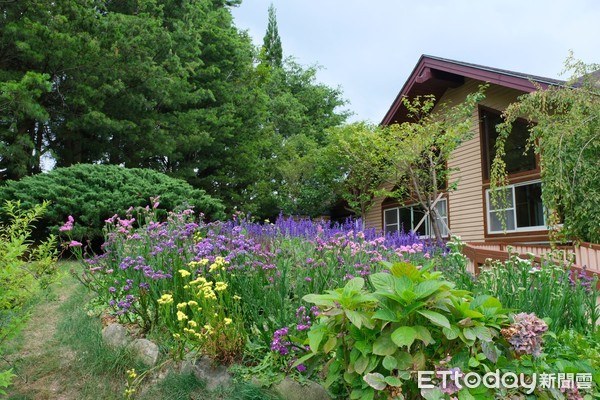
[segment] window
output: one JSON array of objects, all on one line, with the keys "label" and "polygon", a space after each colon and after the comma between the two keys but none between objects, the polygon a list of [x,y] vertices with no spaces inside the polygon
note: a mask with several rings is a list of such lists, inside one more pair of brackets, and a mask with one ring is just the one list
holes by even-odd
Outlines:
[{"label": "window", "polygon": [[[534,152],[530,150],[525,153],[529,132],[527,124],[521,120],[516,120],[513,124],[512,130],[505,144],[505,158],[507,173],[512,174],[536,169],[536,160]],[[482,137],[484,144],[484,169],[485,179],[489,179],[492,162],[496,155],[496,151],[495,147],[498,136],[495,126],[503,122],[500,113],[485,109],[481,109],[481,123]]]},{"label": "window", "polygon": [[[546,225],[543,206],[541,196],[541,183],[537,181],[506,186],[505,188],[496,189],[505,191],[506,201],[498,208],[493,208],[491,200],[491,192],[488,188],[486,192],[486,196],[488,215],[488,233],[495,233],[510,232],[527,231],[545,229]],[[506,221],[504,226],[502,220]]]},{"label": "window", "polygon": [[[384,227],[385,233],[390,233],[399,231],[404,232],[412,231],[421,236],[433,236],[433,230],[430,225],[430,218],[426,218],[424,222],[420,225],[415,232],[415,229],[426,213],[420,205],[409,205],[411,206],[391,208],[384,210]],[[447,201],[444,197],[437,202],[435,206],[440,219],[444,222],[440,226],[442,237],[448,237],[448,224]]]}]

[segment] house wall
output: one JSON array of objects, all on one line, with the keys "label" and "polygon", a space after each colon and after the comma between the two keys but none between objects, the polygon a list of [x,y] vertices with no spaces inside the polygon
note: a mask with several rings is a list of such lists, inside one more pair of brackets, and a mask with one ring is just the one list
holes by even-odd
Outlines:
[{"label": "house wall", "polygon": [[[485,216],[482,165],[482,153],[479,118],[479,111],[475,110],[472,119],[471,131],[473,136],[456,150],[448,161],[448,167],[452,169],[459,169],[451,174],[450,182],[458,182],[457,190],[449,193],[449,202],[450,228],[453,234],[460,237],[465,241],[484,241],[485,226],[484,221]],[[490,85],[486,92],[486,97],[480,104],[484,106],[498,110],[503,110],[511,103],[515,101],[522,92],[496,85]],[[440,100],[445,103],[456,104],[462,102],[468,94],[476,91],[480,82],[468,78],[463,85],[455,89],[448,89]]]},{"label": "house wall", "polygon": [[[465,241],[485,241],[483,181],[479,116],[479,111],[475,110],[472,116],[471,132],[473,136],[459,147],[448,161],[449,168],[459,168],[451,174],[450,182],[458,181],[457,190],[449,194],[448,204],[449,221],[452,234],[459,236]],[[491,85],[486,92],[486,98],[479,104],[498,110],[502,110],[517,98],[522,92],[496,85]],[[469,93],[475,92],[481,82],[467,78],[464,84],[457,88],[447,90],[440,100],[442,103],[457,104],[463,101]],[[373,206],[366,215],[365,222],[367,226],[382,229],[383,220],[382,207],[383,198],[378,198]]]}]

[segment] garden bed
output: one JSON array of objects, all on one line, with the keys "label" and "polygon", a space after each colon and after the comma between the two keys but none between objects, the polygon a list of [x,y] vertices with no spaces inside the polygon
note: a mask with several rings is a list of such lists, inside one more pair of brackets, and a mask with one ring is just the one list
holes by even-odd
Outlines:
[{"label": "garden bed", "polygon": [[[91,306],[99,310],[108,310],[123,323],[137,324],[143,333],[160,341],[160,347],[172,357],[182,359],[193,350],[231,368],[237,379],[256,379],[268,386],[290,375],[301,381],[312,378],[324,384],[332,395],[342,398],[409,398],[457,395],[461,398],[485,398],[491,394],[517,395],[526,389],[518,387],[460,389],[441,385],[441,371],[484,372],[495,369],[528,374],[579,372],[591,375],[590,387],[535,388],[535,395],[558,398],[596,395],[600,378],[594,357],[600,348],[594,322],[598,320],[595,285],[582,277],[569,276],[568,266],[549,265],[537,270],[528,260],[513,259],[484,271],[479,279],[469,274],[458,242],[442,248],[411,235],[378,236],[373,230],[364,230],[359,220],[340,225],[282,218],[273,223],[255,223],[239,217],[224,223],[202,224],[189,209],[169,214],[166,221],[159,222],[153,209],[146,208],[135,215],[108,219],[103,254],[93,255],[77,241],[70,244],[86,266],[79,278],[96,296]],[[434,371],[434,389],[417,387],[418,371]]]}]

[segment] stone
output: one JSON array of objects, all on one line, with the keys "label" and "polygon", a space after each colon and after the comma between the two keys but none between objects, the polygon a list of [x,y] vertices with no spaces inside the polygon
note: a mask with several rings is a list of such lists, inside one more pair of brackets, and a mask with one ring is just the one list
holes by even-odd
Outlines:
[{"label": "stone", "polygon": [[130,340],[128,336],[126,328],[122,325],[117,323],[112,323],[104,328],[102,331],[102,337],[104,341],[109,347],[114,348],[119,348],[127,346]]},{"label": "stone", "polygon": [[149,340],[145,339],[134,339],[129,346],[129,347],[137,358],[148,367],[151,367],[157,364],[159,353],[159,349],[157,345]]},{"label": "stone", "polygon": [[229,386],[232,382],[232,377],[227,370],[227,368],[221,365],[213,365],[212,361],[209,357],[203,356],[194,364],[194,373],[197,378],[204,381],[208,390],[213,390],[220,386]]},{"label": "stone", "polygon": [[312,381],[308,381],[304,383],[300,383],[290,378],[286,378],[272,388],[285,400],[304,400],[308,399],[313,400],[331,400],[331,397],[325,388],[317,383]]}]

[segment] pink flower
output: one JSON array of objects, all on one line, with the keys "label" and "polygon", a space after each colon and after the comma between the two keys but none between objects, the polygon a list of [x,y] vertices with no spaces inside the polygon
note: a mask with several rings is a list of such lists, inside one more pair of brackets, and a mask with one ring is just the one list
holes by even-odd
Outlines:
[{"label": "pink flower", "polygon": [[78,247],[82,246],[82,243],[74,240],[73,240],[69,243],[69,247]]},{"label": "pink flower", "polygon": [[59,229],[60,232],[71,231],[73,228],[74,219],[70,214],[67,219],[67,222],[62,226]]}]

